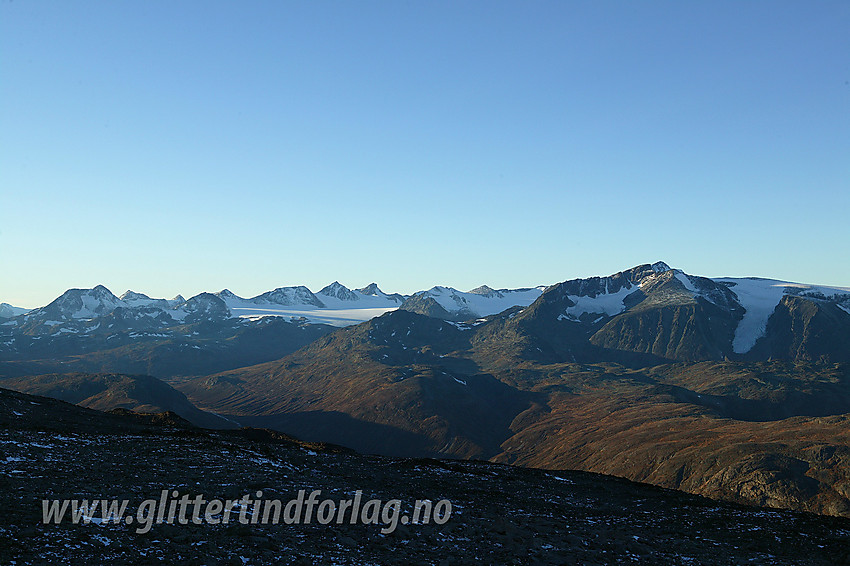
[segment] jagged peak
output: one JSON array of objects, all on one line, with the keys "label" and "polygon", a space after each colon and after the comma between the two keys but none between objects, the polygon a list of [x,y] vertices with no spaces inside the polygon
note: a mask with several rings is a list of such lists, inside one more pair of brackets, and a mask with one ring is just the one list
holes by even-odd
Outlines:
[{"label": "jagged peak", "polygon": [[358,298],[356,294],[346,287],[337,281],[335,281],[321,290],[320,289],[319,294],[344,300],[357,300]]},{"label": "jagged peak", "polygon": [[319,293],[326,294],[332,293],[338,290],[344,290],[349,291],[349,289],[337,281],[334,282],[324,287]]},{"label": "jagged peak", "polygon": [[231,291],[226,288],[214,294],[218,297],[224,299],[228,298],[229,299],[237,299],[241,298]]},{"label": "jagged peak", "polygon": [[380,289],[377,284],[374,282],[358,290],[361,294],[368,295],[380,295],[385,294]]}]

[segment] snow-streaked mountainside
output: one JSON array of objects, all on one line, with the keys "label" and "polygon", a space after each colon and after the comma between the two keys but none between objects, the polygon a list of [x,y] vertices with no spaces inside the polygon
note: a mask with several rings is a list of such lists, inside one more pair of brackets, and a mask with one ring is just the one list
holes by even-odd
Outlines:
[{"label": "snow-streaked mountainside", "polygon": [[129,290],[119,297],[128,307],[144,307],[151,306],[164,309],[173,308],[186,302],[184,298],[180,295],[170,300],[164,299],[154,299],[144,294],[134,292]]},{"label": "snow-streaked mountainside", "polygon": [[692,298],[701,297],[713,303],[718,301],[717,291],[706,284],[709,280],[705,278],[690,276],[679,270],[673,269],[663,262],[657,262],[650,265],[640,266],[619,274],[606,277],[598,277],[568,281],[562,284],[568,291],[565,297],[573,304],[567,307],[558,320],[579,321],[597,321],[605,317],[612,317],[622,313],[642,300],[645,294],[640,292],[658,280],[660,275],[672,272],[684,292],[690,294]]},{"label": "snow-streaked mountainside", "polygon": [[850,316],[850,288],[821,286],[758,278],[707,278],[689,275],[662,262],[641,266],[611,276],[567,281],[556,286],[565,307],[556,317],[561,321],[597,324],[622,314],[643,312],[668,305],[679,305],[687,301],[703,300],[728,315],[735,325],[730,351],[740,355],[751,351],[757,342],[766,335],[769,320],[785,297],[799,297],[819,304],[832,305]]}]

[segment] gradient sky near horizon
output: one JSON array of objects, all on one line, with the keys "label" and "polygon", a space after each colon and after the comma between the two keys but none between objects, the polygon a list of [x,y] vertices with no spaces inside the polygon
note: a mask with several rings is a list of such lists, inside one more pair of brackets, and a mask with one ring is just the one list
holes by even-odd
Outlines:
[{"label": "gradient sky near horizon", "polygon": [[384,291],[408,293],[442,283],[459,288],[529,286],[610,273],[659,259],[695,275],[767,277],[850,287],[850,2],[653,2],[392,2],[152,1],[46,2],[0,1],[0,300],[17,306],[40,307],[69,288],[104,284],[117,294],[130,289],[161,298],[229,288],[246,297],[280,286],[302,284],[316,291],[335,279],[354,289],[376,280]]}]

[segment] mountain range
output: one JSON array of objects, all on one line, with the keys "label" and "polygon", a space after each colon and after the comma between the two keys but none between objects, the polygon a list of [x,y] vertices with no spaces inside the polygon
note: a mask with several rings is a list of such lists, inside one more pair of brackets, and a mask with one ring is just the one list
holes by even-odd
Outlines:
[{"label": "mountain range", "polygon": [[[525,466],[598,472],[736,502],[850,516],[850,355],[850,289],[753,278],[704,278],[659,263],[640,265],[609,276],[569,280],[553,285],[512,290],[481,287],[465,293],[443,286],[406,296],[381,293],[376,284],[353,291],[336,282],[314,294],[305,287],[283,287],[246,300],[227,290],[165,301],[127,292],[119,299],[103,287],[68,291],[49,305],[0,322],[0,384],[23,391],[54,396],[97,408],[111,408],[103,401],[114,396],[120,408],[153,407],[174,411],[190,421],[271,428],[311,441],[326,441],[382,455],[472,458]],[[135,387],[146,375],[168,382],[169,388]],[[199,414],[174,401],[175,388]]]},{"label": "mountain range", "polygon": [[809,285],[757,278],[708,278],[688,275],[661,262],[639,266],[610,276],[571,280],[549,286],[495,290],[485,285],[464,293],[442,285],[407,296],[383,293],[375,283],[353,291],[335,281],[315,294],[303,286],[281,287],[252,298],[242,298],[227,290],[171,299],[155,299],[129,290],[118,298],[102,285],[91,289],[71,289],[44,307],[25,312],[5,303],[0,306],[0,354],[10,356],[28,348],[26,337],[57,339],[126,331],[134,338],[167,338],[194,323],[256,323],[271,315],[304,324],[327,324],[339,327],[363,322],[398,309],[458,323],[471,322],[518,307],[530,307],[514,313],[508,326],[525,329],[527,319],[546,326],[543,335],[533,335],[534,348],[570,358],[595,356],[594,348],[685,361],[732,358],[751,359],[785,358],[846,360],[848,351],[841,346],[849,336],[847,318],[850,314],[850,288]]}]

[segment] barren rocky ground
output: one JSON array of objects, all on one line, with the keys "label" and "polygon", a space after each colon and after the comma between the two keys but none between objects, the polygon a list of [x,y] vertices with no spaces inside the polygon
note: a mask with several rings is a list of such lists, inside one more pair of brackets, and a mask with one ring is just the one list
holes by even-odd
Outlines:
[{"label": "barren rocky ground", "polygon": [[[591,473],[536,470],[483,462],[366,456],[331,446],[301,443],[267,431],[203,431],[160,416],[158,424],[129,416],[100,413],[44,398],[3,391],[0,407],[0,563],[21,565],[54,563],[327,564],[838,564],[850,562],[850,519],[741,506]],[[451,500],[453,512],[446,524],[402,524],[386,535],[377,524],[244,525],[237,522],[226,525],[156,525],[146,534],[137,534],[134,524],[41,524],[41,499],[130,499],[130,510],[165,489],[211,498],[236,499],[261,489],[265,497],[289,500],[300,490],[321,489],[323,498],[343,499],[361,489],[368,498],[400,499],[406,513],[416,499]]]}]

